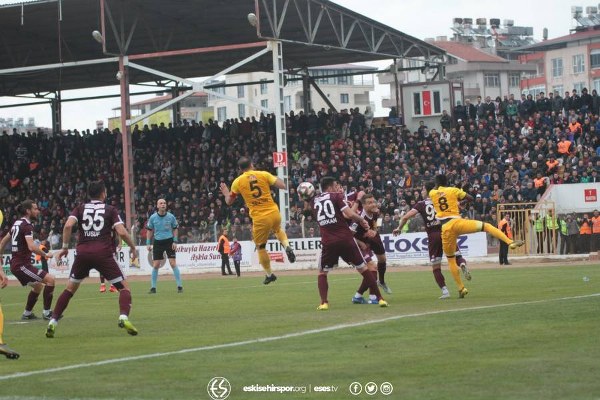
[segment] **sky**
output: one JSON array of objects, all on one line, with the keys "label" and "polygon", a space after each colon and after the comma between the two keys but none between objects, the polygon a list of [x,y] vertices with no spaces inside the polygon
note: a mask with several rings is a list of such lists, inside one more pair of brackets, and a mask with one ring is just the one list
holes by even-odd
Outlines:
[{"label": "sky", "polygon": [[[512,19],[516,26],[533,26],[535,39],[541,40],[544,27],[548,28],[550,38],[567,35],[574,26],[574,21],[571,17],[571,6],[578,5],[584,7],[598,3],[575,3],[562,0],[506,0],[493,2],[478,0],[376,0],[369,1],[361,0],[332,0],[336,3],[419,39],[440,36],[452,36],[451,26],[453,17],[486,18]],[[103,120],[107,127],[107,118],[115,116],[113,108],[119,106],[119,98],[65,103],[62,107],[63,119],[63,129],[94,129],[97,120]],[[49,127],[51,123],[50,107],[46,105],[0,109],[0,118],[25,118],[34,117],[38,126]],[[100,94],[118,93],[118,86],[110,88],[91,89],[63,92],[63,98],[70,98]],[[376,103],[375,115],[387,115],[388,110],[381,107],[381,97],[389,97],[389,88],[378,85],[371,99]],[[12,98],[0,97],[0,105],[13,104],[19,100]],[[386,61],[369,64],[382,68],[390,64]],[[148,87],[132,87],[131,92],[148,90]],[[0,4],[15,3],[17,0],[0,0]],[[139,101],[147,97],[135,97],[132,101]]]}]

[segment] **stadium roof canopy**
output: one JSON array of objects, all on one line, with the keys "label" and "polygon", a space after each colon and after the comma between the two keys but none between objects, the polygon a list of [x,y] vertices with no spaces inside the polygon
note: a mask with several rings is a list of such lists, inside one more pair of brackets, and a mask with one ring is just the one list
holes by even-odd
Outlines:
[{"label": "stadium roof canopy", "polygon": [[[442,63],[444,50],[420,40],[326,0],[42,0],[0,6],[0,96],[46,93],[74,89],[116,85],[117,55],[127,55],[137,63],[180,77],[210,76],[253,54],[271,38],[283,42],[284,70],[315,66],[349,63],[396,58],[424,58],[434,63]],[[241,66],[236,72],[271,71],[273,59],[263,56]],[[155,82],[159,85],[166,84],[147,71],[131,69],[129,83]],[[103,44],[95,41],[91,35],[94,30],[103,32]],[[249,23],[249,12],[257,16],[256,28]]]}]

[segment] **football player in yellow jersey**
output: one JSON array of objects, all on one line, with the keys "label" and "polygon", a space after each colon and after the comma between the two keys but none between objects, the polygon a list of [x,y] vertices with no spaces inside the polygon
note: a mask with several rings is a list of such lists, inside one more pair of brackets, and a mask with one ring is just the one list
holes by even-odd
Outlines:
[{"label": "football player in yellow jersey", "polygon": [[242,196],[248,208],[253,224],[253,240],[258,251],[259,262],[267,274],[263,283],[268,284],[278,279],[271,271],[269,255],[266,250],[266,244],[272,231],[284,247],[289,261],[293,263],[296,257],[290,245],[285,231],[281,229],[281,215],[278,207],[271,195],[271,187],[286,189],[284,181],[267,172],[255,170],[250,159],[242,156],[238,161],[238,166],[243,173],[232,182],[231,192],[225,183],[221,183],[220,188],[227,204],[231,206],[238,194]]},{"label": "football player in yellow jersey", "polygon": [[440,221],[442,225],[442,246],[448,260],[449,268],[459,289],[459,297],[464,299],[468,292],[461,280],[455,256],[457,241],[459,235],[484,231],[488,233],[507,244],[512,249],[522,246],[524,242],[511,240],[500,230],[488,223],[476,220],[463,219],[460,214],[459,203],[462,200],[472,201],[473,197],[468,194],[461,189],[453,187],[448,187],[447,177],[444,174],[435,176],[435,185],[437,186],[428,193],[433,203],[437,217]]}]

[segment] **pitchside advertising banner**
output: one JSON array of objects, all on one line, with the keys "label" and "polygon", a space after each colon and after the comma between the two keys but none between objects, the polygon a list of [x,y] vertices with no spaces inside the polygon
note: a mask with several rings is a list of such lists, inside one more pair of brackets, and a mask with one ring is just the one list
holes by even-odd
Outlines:
[{"label": "pitchside advertising banner", "polygon": [[[429,260],[427,237],[425,233],[408,233],[400,236],[382,235],[382,239],[386,252],[388,263],[392,266],[404,266],[423,265]],[[274,270],[295,270],[316,268],[321,251],[321,243],[320,238],[307,238],[305,239],[291,239],[290,243],[296,253],[297,259],[294,264],[290,264],[280,243],[275,240],[270,240],[267,244],[266,248],[269,254]],[[216,243],[179,244],[176,259],[178,267],[185,273],[193,273],[220,272],[221,258],[218,252]],[[119,250],[116,254],[117,262],[126,275],[149,275],[152,268],[151,254],[145,246],[138,246],[139,262],[131,265],[129,248],[125,247]],[[482,257],[487,255],[487,242],[485,233],[480,232],[473,234],[461,236],[458,241],[460,250],[465,257]],[[263,271],[258,262],[258,256],[253,242],[241,240],[242,250],[241,271]],[[61,278],[67,277],[75,255],[74,250],[69,250],[68,256],[57,263],[54,259],[49,262],[50,272]],[[170,274],[170,270],[164,260],[161,274]],[[8,266],[10,255],[3,255],[3,265]],[[347,266],[341,259],[340,267]],[[233,260],[229,260],[233,271]],[[91,276],[98,276],[94,271]]]}]

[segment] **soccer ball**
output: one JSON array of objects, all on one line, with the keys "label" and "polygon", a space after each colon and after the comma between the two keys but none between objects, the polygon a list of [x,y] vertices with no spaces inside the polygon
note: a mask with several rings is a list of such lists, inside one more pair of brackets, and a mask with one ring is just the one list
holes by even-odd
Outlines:
[{"label": "soccer ball", "polygon": [[298,186],[297,191],[300,198],[306,201],[310,200],[315,194],[315,189],[313,185],[309,182],[303,182]]}]

